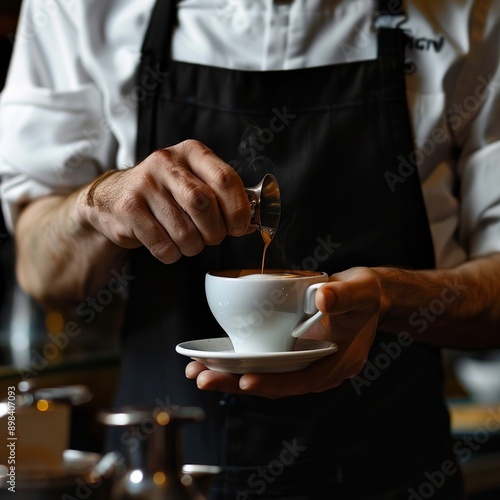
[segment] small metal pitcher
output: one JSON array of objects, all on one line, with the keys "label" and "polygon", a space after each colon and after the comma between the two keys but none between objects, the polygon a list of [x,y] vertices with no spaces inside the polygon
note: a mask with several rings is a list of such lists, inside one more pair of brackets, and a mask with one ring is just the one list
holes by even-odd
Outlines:
[{"label": "small metal pitcher", "polygon": [[272,239],[276,233],[279,223],[281,212],[281,198],[279,185],[275,177],[271,174],[266,174],[260,182],[255,187],[245,188],[249,199],[251,210],[251,222],[250,226],[258,230],[262,233],[266,233]]}]

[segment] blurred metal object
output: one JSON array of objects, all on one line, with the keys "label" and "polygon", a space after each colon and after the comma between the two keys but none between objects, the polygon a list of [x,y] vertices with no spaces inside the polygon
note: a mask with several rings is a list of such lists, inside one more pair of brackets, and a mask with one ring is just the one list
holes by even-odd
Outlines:
[{"label": "blurred metal object", "polygon": [[0,466],[0,500],[13,498],[12,494],[15,490],[14,497],[18,500],[53,500],[57,498],[92,498],[92,500],[109,500],[113,470],[119,458],[115,455],[106,455],[102,457],[98,454],[74,450],[64,450],[63,466],[58,474],[39,474],[35,476],[16,473],[14,490],[11,489],[7,466]]},{"label": "blurred metal object", "polygon": [[487,352],[474,355],[462,355],[455,360],[454,366],[456,377],[467,393],[471,401],[484,404],[498,404],[500,401],[500,350],[491,350]]},{"label": "blurred metal object", "polygon": [[31,380],[21,381],[18,385],[19,392],[18,397],[19,404],[33,404],[40,400],[66,402],[73,406],[84,404],[92,400],[93,394],[87,386],[83,385],[71,385],[55,387],[40,388]]},{"label": "blurred metal object", "polygon": [[[72,385],[56,387],[40,388],[31,380],[19,382],[17,387],[18,391],[15,398],[16,407],[23,407],[33,405],[42,400],[54,402],[65,402],[72,406],[76,406],[87,403],[92,400],[93,394],[87,386],[83,385]],[[8,406],[7,401],[0,401],[0,418],[5,415]]]},{"label": "blurred metal object", "polygon": [[50,388],[39,388],[32,382],[22,381],[17,388],[9,387],[7,399],[0,402],[0,438],[8,445],[0,449],[0,478],[3,468],[10,472],[11,466],[15,466],[16,479],[22,477],[26,490],[34,480],[39,478],[51,485],[64,481],[70,470],[64,454],[69,446],[71,427],[71,413],[73,407],[92,400],[92,392],[85,386],[81,385]]},{"label": "blurred metal object", "polygon": [[275,177],[271,174],[266,174],[261,181],[255,187],[245,188],[249,199],[251,210],[251,222],[250,226],[258,230],[262,233],[266,233],[272,240],[277,230],[281,214],[281,198],[279,185]]},{"label": "blurred metal object", "polygon": [[222,472],[222,468],[218,466],[198,464],[186,464],[182,466],[182,472],[181,481],[184,485],[192,487],[195,493],[194,500],[206,500],[208,497],[212,483],[216,476]]},{"label": "blurred metal object", "polygon": [[199,498],[191,485],[183,484],[180,479],[179,434],[178,426],[187,422],[200,422],[204,417],[204,413],[200,408],[171,406],[167,408],[139,408],[129,407],[99,413],[98,420],[103,424],[113,426],[129,427],[132,434],[140,428],[141,432],[140,439],[136,440],[126,448],[126,472],[115,478],[110,498],[114,500],[195,500]]},{"label": "blurred metal object", "polygon": [[72,385],[70,386],[66,386],[47,388],[42,388],[34,390],[32,393],[35,401],[41,400],[54,401],[63,401],[67,402],[73,406],[84,404],[92,400],[93,396],[92,392],[85,385]]},{"label": "blurred metal object", "polygon": [[[8,461],[0,460],[0,499],[11,498],[14,490],[17,498],[23,500],[52,500],[56,498],[91,498],[97,500],[109,500],[112,479],[120,461],[119,453],[111,453],[102,457],[98,454],[76,450],[64,449],[64,444],[58,443],[62,450],[56,453],[48,447],[48,442],[53,443],[63,440],[69,429],[69,415],[72,407],[89,402],[94,396],[86,385],[72,385],[57,387],[39,388],[33,380],[19,382],[15,395],[0,403],[0,417],[5,417],[15,411],[16,431],[23,439],[15,442],[16,460],[14,482],[12,480],[11,468]],[[41,438],[46,439],[47,448],[43,448]],[[50,424],[51,418],[56,418],[55,423]],[[57,454],[57,465],[53,460]],[[53,433],[56,427],[57,434]]]}]

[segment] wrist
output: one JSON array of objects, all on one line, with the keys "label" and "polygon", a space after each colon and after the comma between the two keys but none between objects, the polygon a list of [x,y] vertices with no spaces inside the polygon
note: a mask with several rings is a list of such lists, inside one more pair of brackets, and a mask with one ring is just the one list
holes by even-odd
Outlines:
[{"label": "wrist", "polygon": [[93,181],[74,193],[73,200],[74,201],[72,214],[76,229],[86,233],[90,232],[99,233],[99,231],[96,223],[98,219],[96,216],[96,212],[98,212],[101,204],[97,198],[96,193],[98,186],[109,177],[120,171],[115,169],[106,172],[95,179]]},{"label": "wrist", "polygon": [[378,320],[379,327],[382,327],[390,313],[390,312],[393,307],[393,303],[391,291],[393,291],[398,278],[397,273],[400,270],[393,268],[379,267],[381,268],[372,268],[373,273],[374,272],[378,282],[380,297],[380,306]]},{"label": "wrist", "polygon": [[440,273],[435,270],[410,270],[393,267],[381,267],[372,269],[377,274],[380,285],[380,299],[379,328],[385,331],[397,333],[402,327],[407,327],[409,318],[422,304],[426,304],[435,294],[439,287],[439,281]]}]

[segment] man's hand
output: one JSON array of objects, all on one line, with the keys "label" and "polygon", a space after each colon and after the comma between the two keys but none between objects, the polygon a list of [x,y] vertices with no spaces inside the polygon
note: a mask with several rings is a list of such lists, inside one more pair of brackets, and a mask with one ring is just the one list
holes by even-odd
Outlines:
[{"label": "man's hand", "polygon": [[128,257],[128,249],[146,246],[154,256],[166,264],[175,263],[182,255],[191,256],[201,252],[205,245],[213,245],[222,241],[226,235],[240,236],[246,233],[250,222],[250,206],[241,179],[232,168],[201,143],[191,140],[153,153],[140,164],[127,170],[107,172],[90,184],[69,195],[51,195],[32,201],[21,212],[16,228],[17,274],[21,287],[38,301],[50,307],[79,302],[95,292],[108,281],[112,270],[123,267]]},{"label": "man's hand", "polygon": [[321,392],[339,385],[347,378],[355,376],[363,369],[375,336],[381,304],[381,293],[379,276],[368,268],[355,268],[344,272],[333,275],[328,283],[319,288],[316,295],[316,304],[319,310],[328,315],[306,333],[303,337],[327,340],[337,343],[339,351],[314,363],[304,370],[296,372],[277,374],[246,374],[242,376],[208,370],[202,363],[192,362],[186,367],[186,377],[196,380],[200,389],[243,394],[272,398],[277,398],[314,392]]},{"label": "man's hand", "polygon": [[79,212],[83,225],[87,223],[118,246],[124,248],[134,248],[145,245],[153,255],[166,264],[175,263],[182,255],[193,256],[202,251],[205,245],[218,245],[227,235],[240,236],[246,233],[250,220],[250,207],[241,179],[234,170],[199,141],[189,140],[175,146],[154,152],[136,167],[99,179],[79,194]]},{"label": "man's hand", "polygon": [[500,349],[500,254],[492,254],[484,257],[468,261],[454,268],[427,270],[410,270],[386,267],[372,268],[354,268],[332,276],[329,283],[319,288],[316,297],[316,306],[328,316],[318,325],[309,330],[304,336],[334,341],[339,347],[338,352],[312,364],[307,369],[295,373],[277,374],[247,374],[239,376],[210,371],[199,363],[190,363],[186,369],[186,377],[197,380],[198,387],[202,389],[256,395],[273,398],[323,391],[339,385],[345,379],[356,375],[363,369],[377,329],[395,335],[404,332],[416,341],[436,346],[457,349]]}]

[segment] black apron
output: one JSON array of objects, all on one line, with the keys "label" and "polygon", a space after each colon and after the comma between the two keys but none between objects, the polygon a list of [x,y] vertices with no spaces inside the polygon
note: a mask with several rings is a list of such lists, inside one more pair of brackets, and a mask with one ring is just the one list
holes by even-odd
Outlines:
[{"label": "black apron", "polygon": [[[276,175],[282,191],[282,219],[265,261],[270,267],[322,270],[330,274],[355,266],[389,265],[415,269],[433,268],[434,253],[417,170],[391,189],[386,172],[397,173],[401,159],[408,158],[414,147],[406,101],[404,71],[404,34],[398,29],[380,29],[377,36],[378,56],[376,60],[285,71],[239,71],[174,61],[170,58],[172,33],[176,22],[176,1],[159,0],[154,10],[143,48],[138,84],[149,93],[140,103],[137,155],[139,161],[153,151],[190,138],[200,140],[236,169],[246,186],[256,185],[266,172]],[[360,388],[350,381],[323,393],[274,400],[199,391],[194,382],[184,378],[185,358],[174,353],[177,342],[224,335],[209,312],[204,293],[204,275],[208,270],[260,266],[263,246],[259,233],[239,238],[228,238],[218,247],[208,247],[199,255],[164,266],[143,249],[135,250],[132,288],[123,336],[122,380],[116,404],[174,404],[202,406],[208,414],[205,423],[188,428],[184,438],[184,463],[198,462],[225,466],[211,499],[279,498],[284,499],[371,498],[395,488],[400,492],[379,498],[408,498],[409,484],[417,491],[428,480],[424,473],[439,470],[445,460],[453,459],[450,449],[449,418],[442,397],[442,370],[439,349],[414,342],[391,357],[397,347],[397,337],[378,332],[369,360],[373,370],[363,375],[365,381]],[[151,72],[160,69],[163,79],[152,87]],[[446,486],[458,479],[459,473],[447,477]],[[445,499],[461,498],[447,493]]]}]

